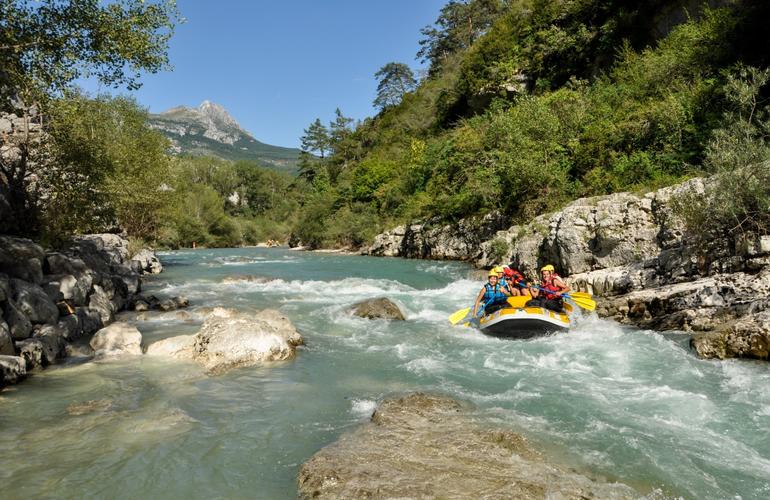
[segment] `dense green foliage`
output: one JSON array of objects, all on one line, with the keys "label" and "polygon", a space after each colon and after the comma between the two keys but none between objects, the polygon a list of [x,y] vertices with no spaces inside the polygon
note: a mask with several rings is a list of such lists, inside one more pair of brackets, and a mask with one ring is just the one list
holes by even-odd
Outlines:
[{"label": "dense green foliage", "polygon": [[[331,139],[324,159],[306,155],[305,168],[309,175],[300,200],[302,207],[294,235],[308,245],[354,245],[385,228],[417,218],[449,221],[497,210],[518,221],[552,210],[579,196],[655,188],[698,174],[713,172],[718,143],[734,155],[748,144],[726,137],[746,120],[733,111],[732,89],[746,66],[767,67],[770,42],[762,34],[762,19],[768,19],[770,6],[741,1],[720,9],[702,9],[685,17],[683,4],[649,0],[629,8],[625,2],[602,0],[563,2],[544,0],[495,2],[469,1],[448,3],[424,47],[436,46],[429,76],[412,92],[406,93],[399,104],[387,108],[348,132],[344,149]],[[462,6],[466,13],[495,14],[472,41],[465,24],[447,22],[445,16]],[[751,132],[741,133],[760,149],[766,146],[767,134],[755,113]],[[768,85],[755,79],[753,86],[757,100],[768,94]],[[729,170],[744,164],[735,160],[723,168]],[[757,176],[756,187],[767,177]],[[746,196],[758,197],[756,189]]]},{"label": "dense green foliage", "polygon": [[[87,100],[73,94],[73,84],[78,78],[91,77],[108,86],[123,85],[130,89],[138,88],[140,72],[158,72],[168,66],[167,44],[178,16],[173,0],[119,0],[106,3],[95,0],[0,0],[0,111],[17,117],[14,134],[0,134],[0,204],[3,208],[0,229],[34,237],[46,235],[54,239],[67,232],[106,226],[116,215],[129,231],[153,234],[158,228],[158,217],[145,218],[144,213],[158,211],[166,202],[167,195],[132,196],[124,190],[126,181],[148,190],[156,181],[147,177],[147,167],[151,165],[162,171],[166,163],[164,142],[144,129],[145,114],[127,100]],[[136,151],[137,145],[148,145],[146,155]],[[108,206],[102,203],[107,196],[113,202]]]}]

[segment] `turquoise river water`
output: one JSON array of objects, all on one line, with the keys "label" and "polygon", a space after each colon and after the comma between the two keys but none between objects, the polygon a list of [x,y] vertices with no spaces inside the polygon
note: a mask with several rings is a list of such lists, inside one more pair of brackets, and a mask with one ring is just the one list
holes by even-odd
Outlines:
[{"label": "turquoise river water", "polygon": [[[482,282],[465,264],[285,251],[280,249],[231,249],[170,252],[160,255],[167,270],[146,282],[145,291],[161,295],[186,295],[192,303],[190,314],[152,313],[135,321],[146,342],[197,331],[196,307],[219,305],[243,309],[278,308],[289,317],[307,340],[294,360],[264,367],[239,369],[220,377],[206,377],[194,363],[146,358],[100,363],[71,361],[40,373],[0,395],[0,493],[3,498],[295,498],[298,467],[321,448],[368,419],[378,400],[416,390],[444,393],[473,405],[473,417],[482,425],[509,428],[521,433],[556,461],[608,480],[626,482],[648,498],[770,498],[770,363],[697,360],[687,347],[687,336],[629,329],[589,316],[580,317],[570,332],[528,341],[509,341],[486,337],[473,329],[448,326],[447,315],[470,304]],[[401,306],[407,317],[405,322],[370,321],[349,316],[345,309],[356,300],[387,295]],[[267,279],[249,282],[227,280],[231,275],[253,275]],[[78,405],[91,401],[91,411],[78,411]]]}]

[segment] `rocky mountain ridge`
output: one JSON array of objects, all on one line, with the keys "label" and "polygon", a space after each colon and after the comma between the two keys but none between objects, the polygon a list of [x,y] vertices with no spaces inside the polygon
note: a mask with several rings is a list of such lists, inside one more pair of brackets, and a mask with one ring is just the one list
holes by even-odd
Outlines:
[{"label": "rocky mountain ridge", "polygon": [[703,193],[709,180],[696,179],[641,195],[622,193],[576,200],[555,213],[540,215],[528,223],[506,227],[504,217],[494,214],[480,220],[467,220],[448,225],[424,223],[401,226],[376,237],[373,245],[363,252],[368,254],[417,258],[468,260],[480,267],[511,262],[531,277],[536,276],[539,265],[552,262],[572,287],[594,293],[599,299],[597,313],[623,323],[659,330],[680,330],[695,332],[692,344],[702,357],[744,357],[767,359],[770,349],[770,235],[719,235],[698,239],[689,234],[674,208],[679,195]]},{"label": "rocky mountain ridge", "polygon": [[178,106],[157,114],[150,114],[149,125],[165,134],[172,141],[172,151],[177,154],[189,154],[195,156],[213,156],[229,160],[253,160],[266,167],[293,173],[299,154],[299,149],[275,146],[259,142],[235,120],[224,107],[205,99],[197,108]]}]

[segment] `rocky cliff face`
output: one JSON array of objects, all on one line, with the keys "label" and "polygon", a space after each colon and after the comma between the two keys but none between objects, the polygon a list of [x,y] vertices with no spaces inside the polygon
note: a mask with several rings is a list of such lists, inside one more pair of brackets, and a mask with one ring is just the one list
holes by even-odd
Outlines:
[{"label": "rocky cliff face", "polygon": [[512,262],[528,275],[535,276],[539,265],[552,262],[573,287],[589,291],[600,297],[598,313],[624,323],[662,330],[679,330],[709,332],[695,337],[693,344],[701,356],[767,358],[770,333],[758,316],[770,304],[770,235],[745,235],[738,238],[717,235],[705,242],[689,236],[671,206],[682,193],[701,193],[705,188],[704,179],[693,179],[682,184],[642,195],[623,193],[577,200],[558,212],[539,216],[527,224],[514,226],[491,234],[488,227],[469,235],[463,225],[450,225],[425,231],[418,224],[379,235],[367,252],[371,254],[470,260],[482,267]]},{"label": "rocky cliff face", "polygon": [[69,245],[59,251],[47,251],[30,240],[8,236],[0,236],[0,386],[22,380],[28,372],[55,363],[68,355],[73,345],[88,337],[113,321],[116,313],[126,308],[141,288],[140,273],[160,271],[160,264],[155,257],[143,252],[140,260],[133,260],[129,254],[127,241],[114,234],[84,235],[73,239]]}]

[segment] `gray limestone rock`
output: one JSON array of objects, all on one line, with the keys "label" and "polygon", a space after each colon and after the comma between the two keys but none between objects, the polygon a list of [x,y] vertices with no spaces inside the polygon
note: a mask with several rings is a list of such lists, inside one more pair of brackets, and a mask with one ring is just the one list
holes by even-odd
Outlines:
[{"label": "gray limestone rock", "polygon": [[148,348],[147,355],[164,356],[197,361],[210,375],[218,375],[239,367],[251,366],[271,361],[281,361],[290,359],[295,356],[296,347],[303,344],[303,339],[288,319],[276,310],[265,310],[254,313],[247,313],[229,309],[215,308],[209,312],[197,335],[175,337],[151,344]]},{"label": "gray limestone rock", "polygon": [[90,342],[90,346],[94,350],[96,358],[116,357],[130,355],[142,355],[142,335],[135,327],[126,323],[118,322],[101,329],[94,335]]},{"label": "gray limestone rock", "polygon": [[132,262],[136,262],[142,274],[157,274],[161,272],[163,268],[162,265],[154,252],[148,249],[142,249],[130,259]]},{"label": "gray limestone rock", "polygon": [[14,356],[0,355],[0,387],[5,385],[17,383],[26,377],[26,362],[22,357]]},{"label": "gray limestone rock", "polygon": [[154,342],[147,347],[146,355],[153,356],[162,356],[171,357],[179,359],[192,359],[193,355],[193,348],[196,340],[194,335],[181,335]]},{"label": "gray limestone rock", "polygon": [[11,335],[14,340],[20,340],[28,338],[30,336],[32,329],[32,324],[22,310],[18,308],[13,300],[8,300],[3,305],[3,316],[8,325]]},{"label": "gray limestone rock", "polygon": [[45,351],[45,347],[40,339],[30,338],[14,343],[19,356],[24,359],[26,370],[29,371],[43,367],[46,363]]},{"label": "gray limestone rock", "polygon": [[103,327],[104,323],[101,316],[98,311],[85,307],[80,307],[75,309],[75,313],[77,316],[81,334],[86,336],[94,333]]},{"label": "gray limestone rock", "polygon": [[77,277],[71,274],[55,275],[47,275],[43,277],[46,284],[42,287],[54,302],[64,301],[73,306],[81,306],[86,304],[87,300],[88,294],[93,284],[93,277],[87,273],[83,273]]},{"label": "gray limestone rock", "polygon": [[575,471],[550,462],[523,437],[507,430],[477,426],[460,403],[445,397],[417,393],[381,403],[368,423],[342,436],[335,442],[322,449],[301,466],[298,479],[300,496],[304,498],[333,499],[344,498],[503,498],[529,499],[558,498],[601,498],[628,499],[642,496],[628,486],[589,478]]},{"label": "gray limestone rock", "polygon": [[90,271],[84,262],[80,259],[68,256],[58,252],[48,252],[45,257],[44,266],[44,273],[52,275],[68,275],[79,276]]},{"label": "gray limestone rock", "polygon": [[0,272],[8,275],[9,277],[24,280],[38,285],[42,279],[42,262],[45,256],[43,249],[38,245],[30,240],[26,239],[0,235]]},{"label": "gray limestone rock", "polygon": [[352,314],[363,318],[372,319],[386,319],[403,321],[405,318],[399,307],[389,299],[383,297],[381,298],[369,299],[353,304],[351,309]]},{"label": "gray limestone rock", "polygon": [[10,332],[10,330],[6,322],[0,318],[0,355],[6,355],[15,356],[16,352],[15,351],[14,342]]},{"label": "gray limestone rock", "polygon": [[56,323],[59,315],[59,311],[56,305],[39,285],[34,284],[18,279],[11,279],[11,286],[13,294],[13,299],[17,306],[32,323]]},{"label": "gray limestone rock", "polygon": [[89,299],[88,308],[93,311],[97,312],[100,317],[103,324],[107,324],[113,321],[116,309],[107,292],[100,285],[94,285]]}]

